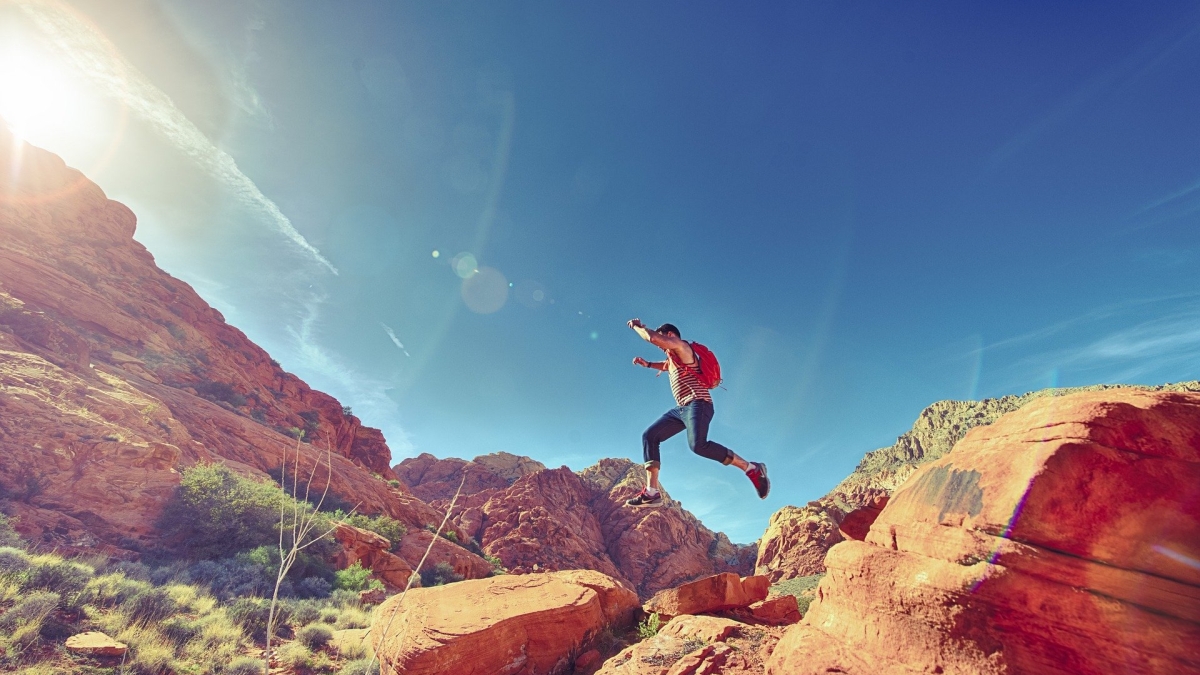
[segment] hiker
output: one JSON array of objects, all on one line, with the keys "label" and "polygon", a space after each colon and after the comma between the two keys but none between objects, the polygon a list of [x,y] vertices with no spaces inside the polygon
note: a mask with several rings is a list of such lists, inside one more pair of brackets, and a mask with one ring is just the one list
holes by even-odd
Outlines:
[{"label": "hiker", "polygon": [[[654,330],[647,329],[638,318],[628,321],[628,326],[644,339],[664,351],[668,359],[658,362],[649,362],[640,356],[633,359],[633,364],[669,373],[671,386],[677,405],[649,427],[643,434],[644,463],[648,476],[647,487],[625,503],[630,506],[657,506],[662,504],[661,488],[658,479],[660,467],[660,443],[686,429],[690,449],[699,455],[743,470],[754,486],[760,498],[766,498],[771,488],[765,464],[746,461],[721,444],[708,440],[707,434],[714,411],[710,389],[719,382],[719,367],[709,351],[701,345],[682,340],[678,327],[668,323]],[[708,354],[711,361],[710,370],[703,373],[706,364],[700,360],[700,352]]]}]

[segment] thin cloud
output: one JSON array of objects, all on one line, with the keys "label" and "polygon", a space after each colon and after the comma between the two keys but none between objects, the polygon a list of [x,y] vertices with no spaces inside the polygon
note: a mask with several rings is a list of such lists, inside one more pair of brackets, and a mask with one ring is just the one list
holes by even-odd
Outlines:
[{"label": "thin cloud", "polygon": [[385,392],[394,385],[383,381],[372,379],[342,362],[340,358],[324,349],[317,339],[316,330],[318,326],[321,305],[326,298],[314,296],[303,303],[304,313],[297,328],[288,327],[288,331],[293,339],[297,357],[304,371],[315,376],[311,380],[321,380],[321,386],[344,400],[352,403],[362,419],[380,420],[393,456],[406,456],[411,454],[415,447],[409,435],[396,421],[397,405]]},{"label": "thin cloud", "polygon": [[405,347],[398,338],[393,330],[387,325],[381,322],[380,323],[381,327],[382,327],[395,346],[401,350],[406,356],[411,358],[411,355],[407,351]]},{"label": "thin cloud", "polygon": [[104,92],[118,101],[134,114],[147,122],[177,148],[213,177],[228,187],[243,203],[264,213],[279,232],[336,275],[337,269],[296,230],[290,220],[271,199],[267,198],[250,178],[240,170],[232,157],[213,143],[173,102],[170,98],[117,52],[103,35],[58,2],[51,0],[27,0],[16,3],[20,8],[68,60]]}]

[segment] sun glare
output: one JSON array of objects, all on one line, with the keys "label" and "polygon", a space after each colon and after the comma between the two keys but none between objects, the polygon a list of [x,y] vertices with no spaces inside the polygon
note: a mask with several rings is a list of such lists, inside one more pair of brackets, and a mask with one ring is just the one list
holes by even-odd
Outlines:
[{"label": "sun glare", "polygon": [[36,141],[68,132],[77,131],[85,121],[86,100],[81,91],[81,84],[73,78],[65,66],[43,50],[27,41],[8,34],[0,48],[0,115],[15,134],[28,140]]}]

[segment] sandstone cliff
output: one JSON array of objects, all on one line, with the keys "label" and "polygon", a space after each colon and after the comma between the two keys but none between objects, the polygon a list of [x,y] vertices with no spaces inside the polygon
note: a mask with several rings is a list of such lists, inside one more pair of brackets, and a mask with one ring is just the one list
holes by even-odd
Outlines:
[{"label": "sandstone cliff", "polygon": [[641,467],[625,459],[606,459],[576,474],[566,467],[547,469],[529,459],[503,454],[478,457],[469,462],[457,459],[437,460],[427,455],[402,461],[394,470],[416,494],[429,496],[435,506],[442,507],[467,475],[453,520],[465,535],[478,541],[485,553],[499,558],[505,566],[515,573],[591,568],[627,582],[644,597],[695,578],[727,571],[749,574],[754,562],[755,547],[734,545],[723,533],[714,533],[676,503],[660,508],[632,509],[623,506],[624,500],[639,492],[645,483]]},{"label": "sandstone cliff", "polygon": [[845,538],[838,528],[845,514],[889,495],[901,485],[920,467],[945,455],[973,428],[991,424],[1004,415],[1047,397],[1059,397],[1078,392],[1134,389],[1150,391],[1200,391],[1200,381],[1145,387],[1129,387],[1121,385],[1100,385],[1077,388],[1050,389],[977,401],[938,401],[923,410],[911,429],[899,437],[895,444],[867,453],[854,471],[825,496],[802,507],[787,506],[774,514],[759,544],[755,573],[769,576],[774,581],[824,573],[823,559],[830,548]]},{"label": "sandstone cliff", "polygon": [[6,498],[26,537],[63,550],[101,550],[116,554],[141,547],[153,538],[153,522],[185,466],[221,460],[242,473],[262,475],[280,465],[283,454],[303,435],[302,455],[307,466],[321,459],[327,443],[333,454],[332,491],[367,513],[386,513],[416,528],[439,519],[439,514],[402,488],[388,486],[390,453],[379,430],[365,427],[332,397],[314,390],[279,365],[182,282],[157,268],[150,253],[134,239],[135,215],[52,154],[20,142],[0,127],[0,364],[0,498]]}]

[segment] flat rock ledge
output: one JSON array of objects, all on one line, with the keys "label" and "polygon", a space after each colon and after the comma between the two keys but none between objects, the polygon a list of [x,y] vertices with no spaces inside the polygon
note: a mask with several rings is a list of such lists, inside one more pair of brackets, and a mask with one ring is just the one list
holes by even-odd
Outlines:
[{"label": "flat rock ledge", "polygon": [[74,635],[67,639],[65,645],[68,651],[78,654],[90,656],[102,656],[117,657],[122,656],[126,653],[128,648],[126,644],[117,641],[102,632],[91,631]]}]

